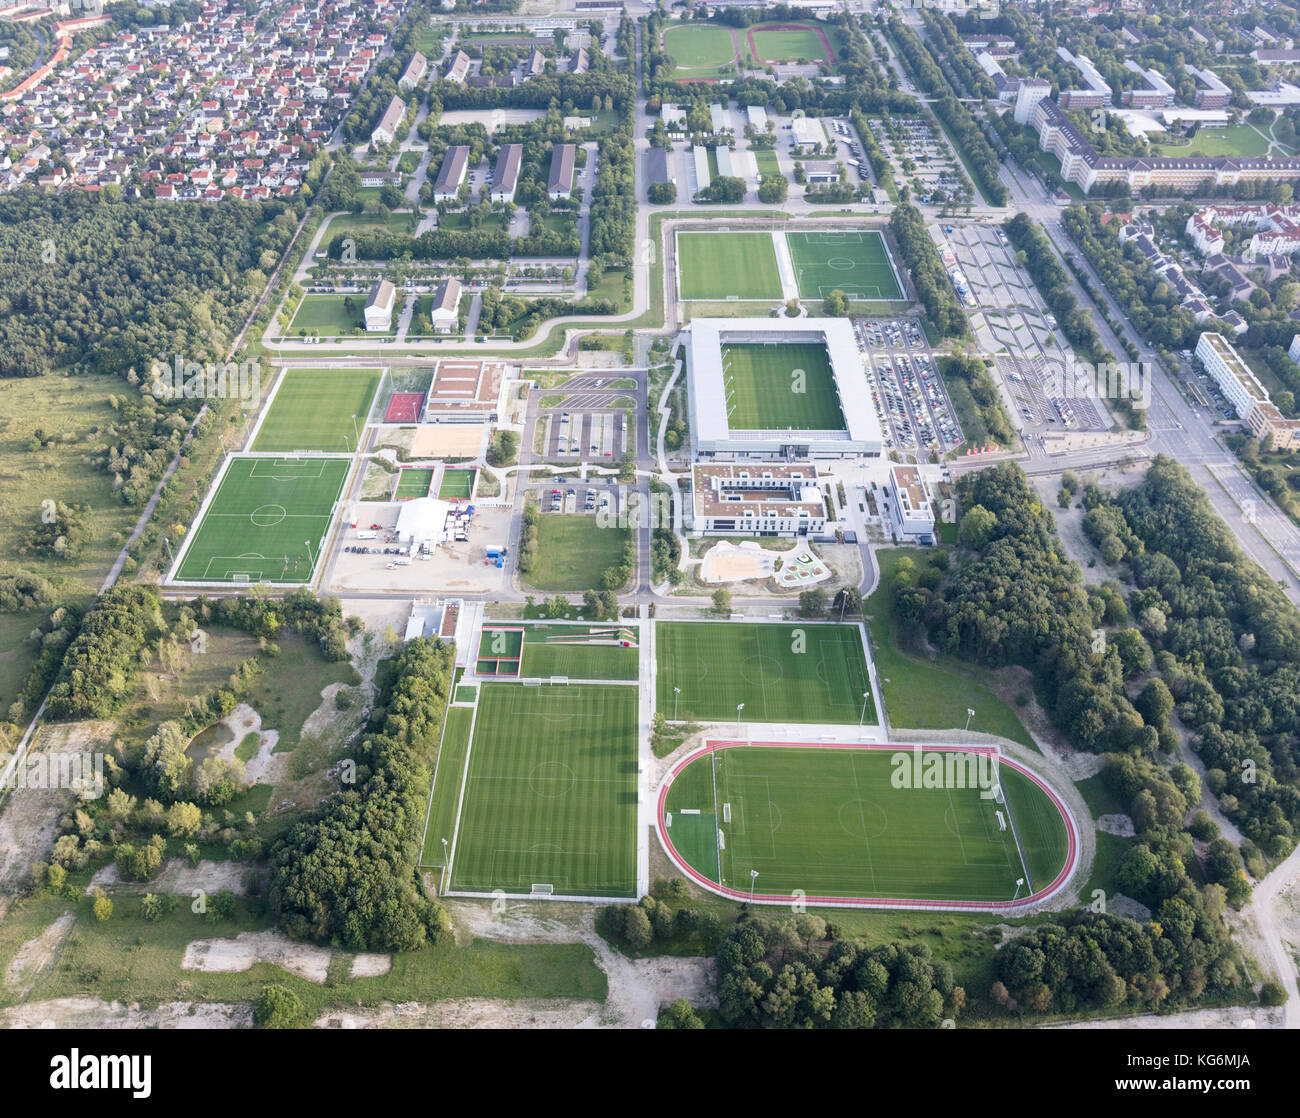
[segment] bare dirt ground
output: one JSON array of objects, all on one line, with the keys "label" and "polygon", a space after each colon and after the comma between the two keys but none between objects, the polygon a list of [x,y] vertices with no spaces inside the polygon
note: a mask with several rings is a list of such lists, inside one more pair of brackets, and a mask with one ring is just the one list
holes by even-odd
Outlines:
[{"label": "bare dirt ground", "polygon": [[261,783],[274,784],[285,778],[288,755],[274,755],[279,736],[279,730],[262,730],[262,719],[260,714],[247,703],[241,703],[222,721],[233,735],[233,739],[219,750],[219,756],[223,759],[230,761],[235,759],[235,751],[249,733],[259,734],[259,743],[257,751],[245,764],[245,784],[250,785]]},{"label": "bare dirt ground", "polygon": [[115,864],[109,864],[95,873],[86,893],[97,887],[111,888],[114,892],[147,893],[162,893],[192,896],[198,890],[210,895],[226,889],[240,896],[249,892],[245,879],[250,869],[248,865],[235,862],[200,861],[197,867],[191,867],[185,859],[172,858],[165,863],[159,875],[151,881],[143,883],[122,881]]},{"label": "bare dirt ground", "polygon": [[1110,814],[1099,816],[1096,821],[1097,828],[1103,832],[1122,837],[1133,837],[1136,833],[1131,817],[1125,814]]},{"label": "bare dirt ground", "polygon": [[509,1001],[493,999],[467,998],[445,1000],[429,1005],[418,1003],[382,1003],[376,1008],[328,1012],[313,1022],[317,1028],[353,1029],[368,1028],[423,1028],[494,1029],[517,1028],[552,1029],[575,1028],[601,1009],[597,1002],[562,999],[524,999]]},{"label": "bare dirt ground", "polygon": [[242,972],[263,961],[272,963],[304,979],[323,984],[327,977],[331,954],[330,950],[293,941],[275,931],[241,933],[233,939],[211,939],[194,941],[187,945],[181,965],[185,969],[216,973]]},{"label": "bare dirt ground", "polygon": [[605,1005],[587,1014],[576,1026],[584,1028],[626,1028],[653,1027],[660,1005],[684,996],[695,1005],[715,1004],[713,992],[714,964],[712,959],[664,957],[636,960],[616,953],[594,929],[595,910],[589,906],[573,905],[542,906],[534,902],[507,903],[503,912],[494,912],[490,902],[451,902],[448,907],[455,923],[458,942],[473,936],[508,942],[583,942],[595,952],[597,963],[607,975],[609,987]]},{"label": "bare dirt ground", "polygon": [[5,975],[5,986],[14,991],[20,996],[26,996],[36,981],[53,963],[61,945],[75,923],[76,918],[74,912],[68,911],[55,920],[38,936],[22,945],[12,959]]},{"label": "bare dirt ground", "polygon": [[1231,1008],[1198,1010],[1162,1016],[1146,1015],[1079,1022],[1069,1022],[1043,1027],[1057,1029],[1139,1029],[1156,1030],[1281,1028],[1282,1010],[1256,1007],[1233,1007]]},{"label": "bare dirt ground", "polygon": [[359,953],[353,958],[349,976],[354,979],[359,978],[384,976],[390,972],[392,963],[391,956],[386,954]]},{"label": "bare dirt ground", "polygon": [[150,1028],[185,1029],[249,1028],[252,1024],[252,1007],[248,1002],[235,1004],[172,1002],[144,1010],[136,1003],[108,1002],[88,996],[74,996],[21,1005],[0,1011],[0,1027],[20,1029],[133,1029]]},{"label": "bare dirt ground", "polygon": [[[9,895],[15,893],[27,877],[31,863],[46,858],[52,845],[60,817],[70,800],[69,793],[16,788],[9,793],[0,809],[0,919],[7,910]],[[106,751],[115,728],[111,721],[83,721],[42,727],[37,733],[31,752],[45,751],[58,753]]]}]

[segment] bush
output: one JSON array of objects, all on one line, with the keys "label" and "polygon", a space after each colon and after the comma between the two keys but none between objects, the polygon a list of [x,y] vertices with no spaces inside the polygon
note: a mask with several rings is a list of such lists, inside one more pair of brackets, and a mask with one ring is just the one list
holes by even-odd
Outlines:
[{"label": "bush", "polygon": [[1286,990],[1275,980],[1266,980],[1261,987],[1259,997],[1261,1005],[1272,1007],[1284,1006],[1287,1000]]},{"label": "bush", "polygon": [[305,1014],[305,1008],[298,995],[285,986],[277,984],[264,985],[254,1003],[253,1018],[256,1027],[270,1029],[294,1028],[300,1024]]}]

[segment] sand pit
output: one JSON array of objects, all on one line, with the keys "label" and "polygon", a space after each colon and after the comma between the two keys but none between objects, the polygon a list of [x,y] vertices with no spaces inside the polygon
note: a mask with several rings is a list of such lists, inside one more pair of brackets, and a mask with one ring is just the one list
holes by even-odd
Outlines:
[{"label": "sand pit", "polygon": [[411,453],[413,458],[475,458],[481,455],[488,429],[486,425],[447,423],[421,425],[416,428],[412,440]]},{"label": "sand pit", "polygon": [[241,933],[234,939],[214,939],[194,941],[187,945],[181,964],[183,969],[203,971],[209,973],[235,973],[250,970],[257,962],[269,962],[310,981],[324,984],[327,976],[331,955],[328,949],[297,943],[278,933],[268,932]]},{"label": "sand pit", "polygon": [[766,579],[773,574],[777,555],[747,541],[738,546],[722,541],[710,548],[702,560],[700,576],[705,583],[715,583]]}]

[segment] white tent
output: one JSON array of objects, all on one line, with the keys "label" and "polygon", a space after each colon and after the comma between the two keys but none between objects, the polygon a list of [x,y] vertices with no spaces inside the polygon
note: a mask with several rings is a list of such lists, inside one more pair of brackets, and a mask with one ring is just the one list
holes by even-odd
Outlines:
[{"label": "white tent", "polygon": [[450,506],[449,502],[428,497],[409,500],[401,504],[396,528],[399,541],[404,545],[422,546],[427,543],[431,547],[441,543],[445,537],[445,524]]}]

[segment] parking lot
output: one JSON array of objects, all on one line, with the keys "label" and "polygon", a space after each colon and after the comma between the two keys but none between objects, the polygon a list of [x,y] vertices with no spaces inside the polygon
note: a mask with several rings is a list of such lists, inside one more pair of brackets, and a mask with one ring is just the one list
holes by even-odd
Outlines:
[{"label": "parking lot", "polygon": [[1102,401],[1081,393],[1067,394],[1061,390],[1073,356],[1057,329],[1057,323],[1027,272],[1016,263],[1015,253],[1002,230],[996,226],[973,224],[943,228],[947,246],[944,266],[961,268],[976,306],[970,318],[980,352],[995,354],[995,367],[1013,409],[1013,419],[1028,437],[1057,430],[1102,431],[1112,425]]},{"label": "parking lot", "polygon": [[612,479],[598,486],[587,483],[572,486],[550,487],[541,486],[539,505],[543,510],[552,513],[575,514],[593,514],[612,517],[617,516],[619,507],[617,490]]},{"label": "parking lot", "polygon": [[622,457],[627,447],[627,433],[628,413],[621,410],[582,411],[576,410],[550,410],[538,419],[545,423],[544,456],[549,459],[573,459],[608,463]]},{"label": "parking lot", "polygon": [[[929,203],[934,190],[943,189],[950,200],[968,197],[970,193],[964,175],[959,169],[945,140],[927,122],[917,119],[893,118],[890,129],[880,120],[872,118],[869,123],[876,140],[894,165],[898,182],[909,181],[921,203]],[[905,169],[903,161],[910,161],[912,170]]]},{"label": "parking lot", "polygon": [[963,434],[919,322],[912,318],[897,319],[858,319],[854,325],[866,372],[871,384],[873,405],[882,428],[886,449],[947,453],[963,442]]}]

